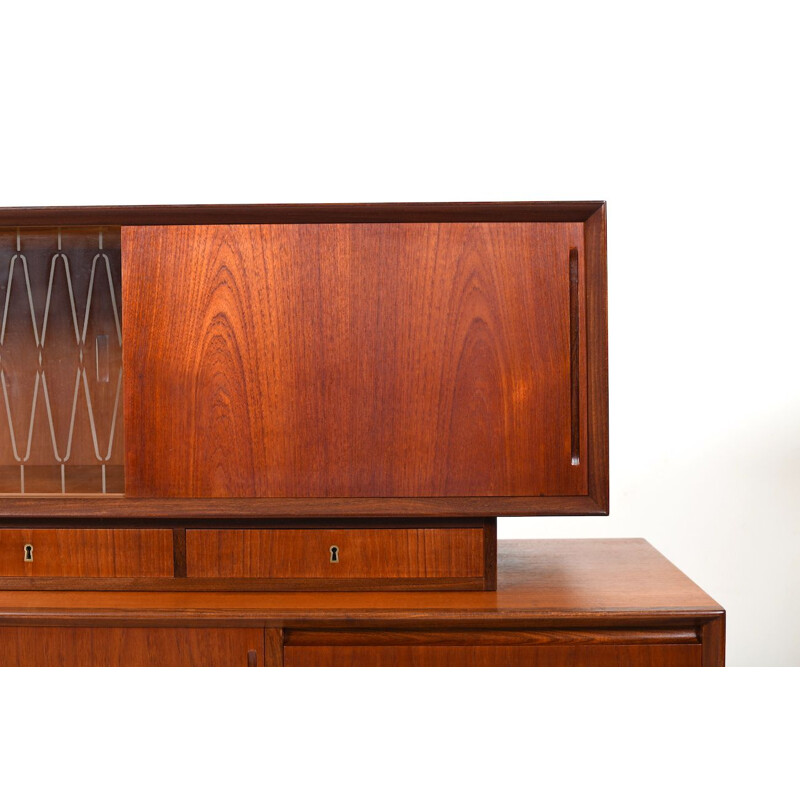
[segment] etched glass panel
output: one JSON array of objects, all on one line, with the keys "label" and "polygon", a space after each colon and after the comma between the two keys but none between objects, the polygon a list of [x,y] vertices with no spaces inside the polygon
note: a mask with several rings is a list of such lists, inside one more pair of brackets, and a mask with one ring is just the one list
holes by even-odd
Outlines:
[{"label": "etched glass panel", "polygon": [[119,228],[79,228],[0,229],[0,494],[26,494],[49,493],[78,494],[123,493],[122,328]]}]

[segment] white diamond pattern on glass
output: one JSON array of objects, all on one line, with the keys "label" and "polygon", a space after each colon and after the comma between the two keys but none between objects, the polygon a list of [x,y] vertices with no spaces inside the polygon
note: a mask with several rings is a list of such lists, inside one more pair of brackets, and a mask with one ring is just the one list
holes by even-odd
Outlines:
[{"label": "white diamond pattern on glass", "polygon": [[121,398],[122,380],[122,331],[119,299],[120,281],[119,229],[64,228],[0,230],[0,385],[4,410],[0,416],[0,493],[115,493],[123,491]]}]

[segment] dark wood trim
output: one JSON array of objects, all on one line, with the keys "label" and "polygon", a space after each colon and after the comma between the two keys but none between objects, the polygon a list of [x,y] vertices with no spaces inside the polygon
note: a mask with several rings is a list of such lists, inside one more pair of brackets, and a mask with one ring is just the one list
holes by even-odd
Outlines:
[{"label": "dark wood trim", "polygon": [[102,225],[136,226],[145,225],[247,224],[313,224],[336,223],[425,222],[581,222],[588,219],[604,205],[600,201],[569,202],[426,203],[211,205],[98,206],[76,207],[34,207],[0,208],[0,226],[13,227],[35,226]]},{"label": "dark wood trim", "polygon": [[174,578],[185,578],[187,574],[186,547],[186,529],[182,527],[173,529],[173,548]]},{"label": "dark wood trim", "polygon": [[264,633],[264,666],[269,667],[284,667],[284,631],[280,628],[265,628]]},{"label": "dark wood trim", "polygon": [[493,631],[464,629],[436,631],[404,630],[400,631],[343,629],[339,630],[287,630],[284,634],[284,645],[289,646],[311,646],[344,645],[366,646],[375,645],[510,645],[519,644],[536,645],[581,644],[695,644],[700,642],[696,629],[691,627],[675,628],[626,629],[622,628],[584,628],[537,630],[497,630]]},{"label": "dark wood trim", "polygon": [[400,591],[481,591],[486,590],[486,576],[472,577],[369,578],[214,578],[192,578],[176,576],[172,578],[74,578],[52,577],[0,577],[0,590],[29,591],[79,591],[84,592],[127,591],[188,592],[314,592],[318,591],[351,592]]},{"label": "dark wood trim", "polygon": [[261,627],[300,630],[367,629],[396,630],[485,629],[495,631],[509,631],[529,629],[606,628],[682,628],[701,626],[719,617],[719,611],[676,609],[663,609],[656,612],[608,611],[569,613],[556,609],[487,611],[467,609],[384,609],[368,608],[355,612],[351,609],[306,608],[274,610],[241,607],[236,609],[165,608],[161,609],[139,608],[135,610],[116,608],[28,608],[0,609],[0,626],[173,627]]},{"label": "dark wood trim", "polygon": [[484,521],[484,569],[485,583],[484,588],[488,591],[495,591],[497,587],[497,521],[496,517],[487,517]]},{"label": "dark wood trim", "polygon": [[[17,526],[34,526],[38,520],[52,527],[54,519],[119,521],[128,520],[147,520],[150,528],[154,520],[199,519],[271,519],[284,517],[327,518],[356,516],[374,518],[393,516],[406,517],[453,517],[579,515],[606,515],[608,509],[589,496],[541,497],[467,497],[399,498],[178,498],[161,499],[87,496],[61,496],[15,497],[5,496],[0,499],[2,506],[0,524],[6,525],[12,519]],[[590,463],[590,485],[593,479]]]},{"label": "dark wood trim", "polygon": [[[443,528],[447,529],[482,528],[485,524],[485,517],[371,517],[367,518],[355,517],[328,517],[306,518],[288,517],[282,518],[251,519],[246,527],[253,530],[264,529],[351,529],[407,529]],[[203,520],[199,523],[187,520],[187,526],[194,530],[235,528],[239,529],[243,527],[241,518],[231,519]]]},{"label": "dark wood trim", "polygon": [[[486,523],[486,517],[381,517],[373,516],[368,518],[354,517],[286,517],[282,518],[264,517],[247,517],[248,528],[289,529],[305,528],[318,529],[384,528],[389,529],[420,528],[483,528]],[[242,528],[243,516],[233,517],[206,517],[199,520],[194,517],[159,518],[160,527],[176,529],[209,529]],[[108,529],[115,526],[109,524],[108,518],[85,517],[81,518],[70,518],[72,527]],[[53,528],[52,523],[46,520],[38,520],[33,524],[24,524],[14,519],[13,524],[3,525],[3,529]],[[152,528],[151,518],[133,519],[126,527],[132,528]],[[76,521],[87,523],[77,526]]]},{"label": "dark wood trim", "polygon": [[588,495],[604,515],[609,513],[609,429],[608,391],[607,268],[606,245],[606,206],[604,202],[599,209],[585,222],[584,229],[587,346],[588,404],[587,424],[588,432]]},{"label": "dark wood trim", "polygon": [[702,646],[702,666],[707,667],[725,667],[726,631],[725,611],[702,625],[700,629],[700,635]]}]

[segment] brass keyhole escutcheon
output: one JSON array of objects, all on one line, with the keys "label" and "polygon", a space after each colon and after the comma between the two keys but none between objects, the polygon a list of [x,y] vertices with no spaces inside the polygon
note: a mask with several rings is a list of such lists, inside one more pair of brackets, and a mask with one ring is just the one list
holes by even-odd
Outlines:
[{"label": "brass keyhole escutcheon", "polygon": [[33,545],[27,543],[24,547],[24,562],[33,562]]},{"label": "brass keyhole escutcheon", "polygon": [[330,563],[339,563],[339,547],[335,545],[330,547]]}]

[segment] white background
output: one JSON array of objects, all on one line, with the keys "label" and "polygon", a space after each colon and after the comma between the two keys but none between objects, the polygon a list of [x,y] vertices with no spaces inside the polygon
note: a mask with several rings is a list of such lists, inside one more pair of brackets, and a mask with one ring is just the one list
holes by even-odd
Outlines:
[{"label": "white background", "polygon": [[[612,512],[610,518],[502,520],[500,536],[645,536],[728,610],[728,662],[733,665],[800,665],[800,490],[800,380],[798,368],[798,51],[791,3],[447,2],[212,3],[27,3],[1,6],[0,206],[78,204],[532,200],[608,200]],[[507,677],[491,691],[511,717],[529,695],[508,693],[533,679]],[[460,721],[459,732],[488,729],[498,706],[483,699],[483,713]],[[695,682],[680,698],[686,713],[709,707]],[[542,733],[530,716],[517,741]],[[594,730],[576,708],[576,731]],[[463,700],[481,696],[478,676]],[[538,739],[513,757],[542,750]],[[632,731],[609,723],[619,739]],[[549,762],[528,765],[540,776]],[[358,677],[358,687],[381,679]],[[391,696],[408,695],[395,683]]]}]

